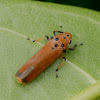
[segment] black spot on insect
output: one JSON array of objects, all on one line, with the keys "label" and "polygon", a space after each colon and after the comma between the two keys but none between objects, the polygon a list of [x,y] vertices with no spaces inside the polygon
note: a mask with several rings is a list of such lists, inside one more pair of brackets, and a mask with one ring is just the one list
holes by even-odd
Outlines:
[{"label": "black spot on insect", "polygon": [[69,37],[69,34],[67,34],[67,37]]},{"label": "black spot on insect", "polygon": [[65,36],[64,39],[66,39]]},{"label": "black spot on insect", "polygon": [[72,41],[70,40],[69,44],[71,44]]},{"label": "black spot on insect", "polygon": [[59,44],[55,44],[55,47],[59,46],[57,45]]},{"label": "black spot on insect", "polygon": [[54,49],[53,47],[51,50]]},{"label": "black spot on insect", "polygon": [[52,35],[50,38],[53,39]]},{"label": "black spot on insect", "polygon": [[56,41],[60,40],[58,39],[60,38],[55,38]]},{"label": "black spot on insect", "polygon": [[62,42],[61,47],[64,47],[64,44]]}]

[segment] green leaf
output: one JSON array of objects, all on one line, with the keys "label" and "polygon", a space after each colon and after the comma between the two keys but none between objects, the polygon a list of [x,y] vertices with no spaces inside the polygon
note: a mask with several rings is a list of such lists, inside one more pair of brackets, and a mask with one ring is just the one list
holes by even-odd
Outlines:
[{"label": "green leaf", "polygon": [[[38,100],[67,100],[70,98],[74,100],[81,100],[85,94],[85,100],[96,100],[100,95],[100,81],[98,82],[96,81],[100,80],[100,44],[100,13],[98,12],[87,9],[57,4],[40,2],[36,1],[23,0],[23,2],[19,0],[11,1],[13,0],[1,0],[0,3],[0,100],[33,100],[31,99]],[[59,58],[47,69],[30,83],[25,85],[18,84],[15,78],[15,74],[22,65],[32,56],[47,42],[46,39],[40,41],[36,43],[32,43],[32,42],[25,39],[28,37],[32,39],[36,39],[42,37],[46,35],[53,36],[53,30],[59,30],[59,25],[63,25],[63,31],[67,31],[71,33],[73,37],[73,41],[70,47],[71,47],[75,44],[83,43],[83,46],[79,46],[73,51],[68,51],[65,55],[67,59],[66,61],[58,72],[59,78],[56,78],[55,70],[60,64],[63,61]],[[86,94],[80,91],[86,89]]]}]

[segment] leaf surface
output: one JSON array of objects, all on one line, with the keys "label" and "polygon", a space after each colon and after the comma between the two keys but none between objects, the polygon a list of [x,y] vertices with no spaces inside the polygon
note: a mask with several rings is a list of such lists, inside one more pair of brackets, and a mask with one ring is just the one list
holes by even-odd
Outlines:
[{"label": "leaf surface", "polygon": [[[73,96],[75,96],[83,90],[94,84],[99,80],[100,80],[100,13],[98,12],[87,9],[69,6],[55,4],[51,3],[47,3],[35,1],[30,1],[26,0],[22,2],[20,2],[20,0],[11,1],[11,0],[8,1],[4,0],[0,2],[0,99],[3,100],[33,100],[31,99],[38,100],[67,100]],[[82,43],[85,45],[77,47],[74,51],[69,51],[64,55],[67,59],[58,73],[59,77],[59,78],[54,77],[56,76],[55,70],[59,65],[59,64],[63,61],[59,58],[48,68],[41,74],[30,83],[26,85],[21,85],[17,83],[15,78],[15,74],[20,67],[32,56],[46,43],[46,39],[40,41],[36,43],[32,43],[32,42],[25,39],[28,37],[32,39],[36,39],[42,37],[46,35],[51,36],[53,36],[53,31],[55,30],[59,30],[60,25],[64,26],[63,27],[63,31],[67,31],[71,33],[73,37],[73,41],[71,45],[70,46],[71,48],[74,44],[78,44]],[[100,95],[100,91],[96,90],[94,91],[96,91],[98,95],[90,95],[90,100],[96,100]],[[98,88],[100,88],[100,85],[98,85]],[[87,98],[84,100],[88,100]],[[88,93],[87,96],[88,98]],[[76,99],[79,100],[81,99]]]}]

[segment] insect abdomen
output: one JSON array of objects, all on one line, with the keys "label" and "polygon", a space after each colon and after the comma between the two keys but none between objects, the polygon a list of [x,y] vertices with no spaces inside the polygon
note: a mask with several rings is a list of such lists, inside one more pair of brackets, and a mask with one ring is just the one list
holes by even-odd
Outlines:
[{"label": "insect abdomen", "polygon": [[18,80],[19,83],[25,83],[29,82],[39,75],[41,73],[51,64],[60,56],[61,53],[62,55],[62,50],[52,49],[52,44],[48,42],[46,45],[45,45],[33,56],[22,66],[16,74],[16,76]]}]

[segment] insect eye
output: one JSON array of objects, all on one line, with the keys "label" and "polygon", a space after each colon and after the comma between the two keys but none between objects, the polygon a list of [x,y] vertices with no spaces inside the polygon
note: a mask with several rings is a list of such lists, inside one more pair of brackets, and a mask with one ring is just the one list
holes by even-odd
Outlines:
[{"label": "insect eye", "polygon": [[71,44],[72,41],[70,40],[69,44]]}]

